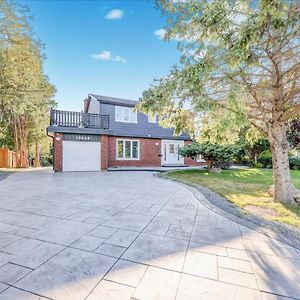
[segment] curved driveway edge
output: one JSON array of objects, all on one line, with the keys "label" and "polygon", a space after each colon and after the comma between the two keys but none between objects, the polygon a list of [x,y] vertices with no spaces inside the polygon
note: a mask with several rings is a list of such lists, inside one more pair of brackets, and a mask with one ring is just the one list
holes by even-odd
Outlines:
[{"label": "curved driveway edge", "polygon": [[0,183],[0,299],[33,300],[41,299],[70,300],[107,300],[111,299],[130,300],[197,300],[201,299],[246,300],[271,300],[284,298],[300,299],[300,251],[286,244],[266,236],[222,216],[201,203],[206,198],[181,184],[155,177],[148,172],[54,173],[47,171],[16,173]]},{"label": "curved driveway edge", "polygon": [[[203,186],[183,180],[179,180],[167,176],[169,172],[154,175],[167,180],[174,181],[184,185],[195,193],[195,197],[200,199],[198,200],[209,209],[225,217],[242,225],[285,243],[286,243],[300,250],[300,230],[295,229],[290,226],[276,222],[269,221],[259,216],[248,213],[246,215],[245,211],[217,193]],[[196,197],[199,193],[202,197]]]}]

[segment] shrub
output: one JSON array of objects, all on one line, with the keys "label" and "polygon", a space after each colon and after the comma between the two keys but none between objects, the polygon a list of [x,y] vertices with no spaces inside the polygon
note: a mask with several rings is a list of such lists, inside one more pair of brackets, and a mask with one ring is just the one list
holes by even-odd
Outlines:
[{"label": "shrub", "polygon": [[261,163],[257,163],[253,165],[255,166],[253,167],[258,168],[264,168],[264,165]]},{"label": "shrub", "polygon": [[[258,164],[262,165],[263,168],[272,168],[272,155],[270,151],[265,151],[259,156],[258,163]],[[290,169],[299,169],[300,171],[300,158],[296,157],[289,157],[289,161]]]},{"label": "shrub", "polygon": [[179,150],[179,154],[183,156],[193,158],[197,157],[197,155],[201,155],[203,159],[207,161],[209,171],[213,167],[228,168],[232,165],[234,154],[238,151],[236,147],[228,145],[224,145],[205,143],[201,144],[196,142],[192,142]]},{"label": "shrub", "polygon": [[245,152],[248,155],[252,165],[254,165],[258,163],[258,157],[265,151],[270,151],[270,145],[267,139],[262,138],[260,139],[259,139],[254,142],[246,142],[244,146]]},{"label": "shrub", "polygon": [[290,157],[289,159],[290,169],[300,170],[300,158],[296,157]]},{"label": "shrub", "polygon": [[265,151],[261,153],[258,159],[258,163],[262,165],[263,168],[272,168],[272,155],[270,151]]}]

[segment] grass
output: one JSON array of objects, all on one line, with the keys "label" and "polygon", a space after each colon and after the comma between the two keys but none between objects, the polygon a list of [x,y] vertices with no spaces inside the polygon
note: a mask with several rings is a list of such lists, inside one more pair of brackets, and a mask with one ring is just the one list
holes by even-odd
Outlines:
[{"label": "grass", "polygon": [[[250,169],[237,170],[237,169],[224,170],[220,173],[209,173],[204,170],[189,170],[175,171],[168,173],[168,176],[175,179],[185,181],[202,185],[216,192],[242,208],[248,209],[249,206],[253,207],[257,207],[267,212],[272,211],[272,214],[268,213],[264,214],[264,218],[271,220],[280,222],[295,226],[300,228],[300,206],[294,207],[276,202],[274,202],[268,193],[269,188],[272,183],[272,170],[258,169],[252,168]],[[300,189],[300,170],[291,170],[291,175],[293,184]]]}]

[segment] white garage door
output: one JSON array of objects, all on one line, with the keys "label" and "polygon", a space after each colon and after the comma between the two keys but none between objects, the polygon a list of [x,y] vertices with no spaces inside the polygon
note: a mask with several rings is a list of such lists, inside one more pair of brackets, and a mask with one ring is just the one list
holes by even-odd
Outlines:
[{"label": "white garage door", "polygon": [[93,142],[71,141],[63,141],[63,171],[101,171],[101,142]]}]

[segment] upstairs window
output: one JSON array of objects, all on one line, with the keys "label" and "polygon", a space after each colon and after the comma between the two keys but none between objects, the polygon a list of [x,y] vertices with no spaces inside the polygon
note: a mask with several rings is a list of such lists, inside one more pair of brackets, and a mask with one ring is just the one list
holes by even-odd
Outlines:
[{"label": "upstairs window", "polygon": [[120,160],[135,160],[139,159],[139,142],[136,140],[117,140],[117,159]]},{"label": "upstairs window", "polygon": [[115,106],[115,121],[120,122],[137,123],[137,112],[133,110],[135,109],[132,107],[127,107],[119,106]]},{"label": "upstairs window", "polygon": [[152,116],[154,115],[148,115],[148,122],[151,123],[156,123],[157,121],[157,116],[156,115]]}]

